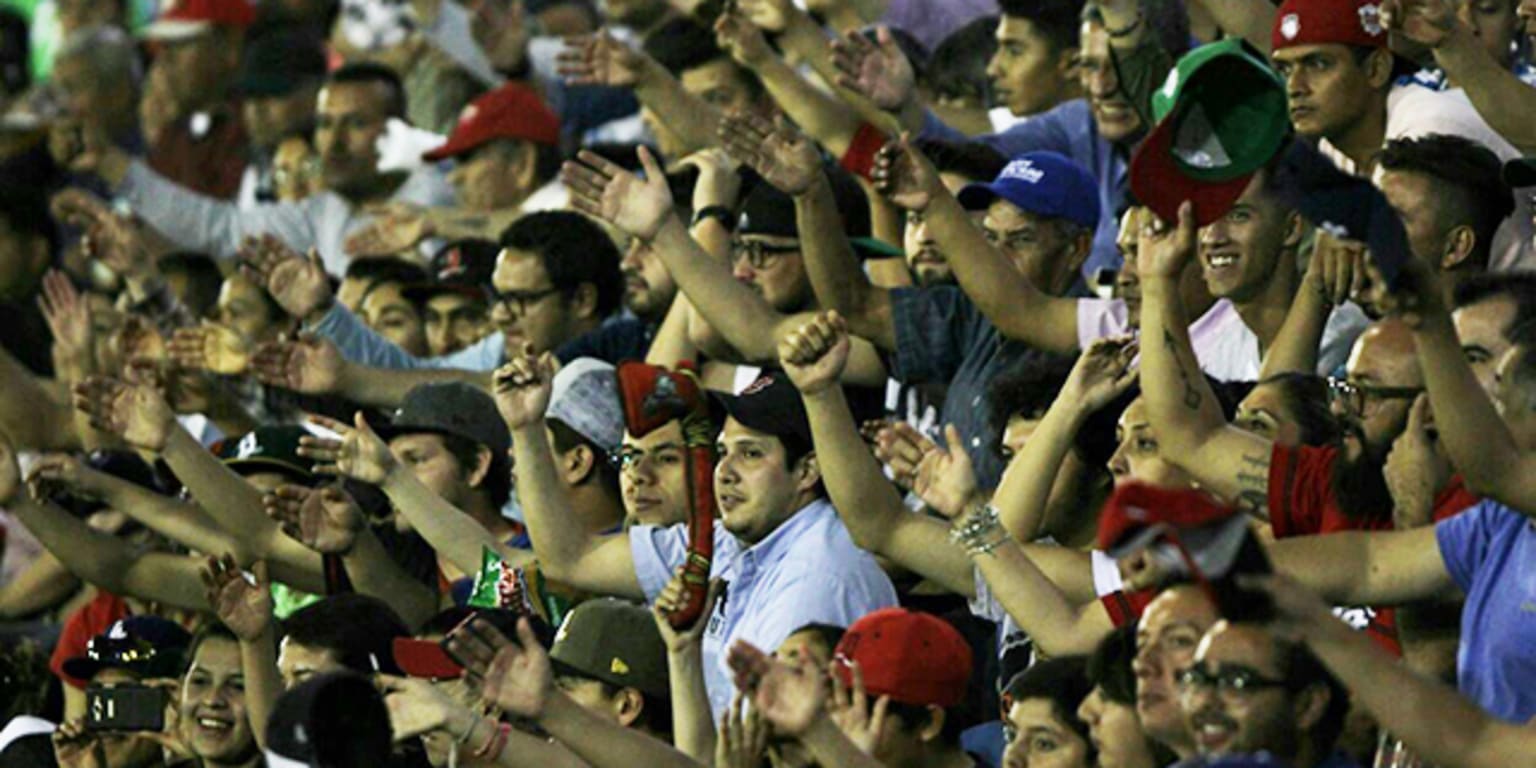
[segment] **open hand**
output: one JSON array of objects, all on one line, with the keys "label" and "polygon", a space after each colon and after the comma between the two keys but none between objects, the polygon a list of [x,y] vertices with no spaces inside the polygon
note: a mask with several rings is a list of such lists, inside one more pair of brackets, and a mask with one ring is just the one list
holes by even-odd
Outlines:
[{"label": "open hand", "polygon": [[98,498],[102,491],[101,481],[107,478],[105,474],[86,467],[77,456],[66,453],[56,453],[43,456],[33,463],[26,480],[35,497],[43,498],[52,497],[57,490],[75,495]]},{"label": "open hand", "polygon": [[88,417],[93,428],[119,437],[133,447],[154,452],[163,450],[171,432],[175,426],[174,413],[159,390],[144,382],[130,383],[114,377],[93,376],[75,386],[73,392],[74,407]]},{"label": "open hand", "polygon": [[912,490],[930,507],[950,519],[955,519],[980,496],[976,474],[958,431],[952,424],[945,427],[946,447],[932,451],[925,455],[917,468]]},{"label": "open hand", "polygon": [[245,373],[250,364],[251,350],[248,341],[231,327],[204,321],[200,326],[176,329],[168,345],[168,351],[173,362],[179,367],[187,370],[204,371],[222,375],[237,375]]},{"label": "open hand", "polygon": [[61,724],[51,737],[55,755],[59,768],[116,768],[109,764],[105,746],[98,733],[87,729],[83,719],[76,719]]},{"label": "open hand", "polygon": [[547,352],[537,357],[530,355],[526,352],[514,357],[496,371],[493,377],[493,394],[498,410],[510,429],[514,430],[541,425],[549,405],[552,392],[552,384],[558,365],[553,355]]},{"label": "open hand", "polygon": [[498,650],[486,674],[482,694],[485,700],[512,714],[536,720],[542,716],[553,687],[553,674],[549,656],[535,635],[527,618],[520,618],[517,625],[517,643],[509,642]]},{"label": "open hand", "polygon": [[268,385],[280,387],[306,394],[331,394],[340,391],[346,363],[338,347],[328,339],[307,333],[300,333],[297,338],[264,343],[257,347],[251,361],[251,366],[259,381]]},{"label": "open hand", "polygon": [[844,319],[835,310],[823,313],[784,336],[778,344],[779,359],[791,381],[805,394],[813,394],[837,385],[848,361],[851,344]]},{"label": "open hand", "polygon": [[1431,48],[1439,47],[1455,30],[1459,22],[1457,14],[1457,4],[1448,0],[1384,0],[1379,7],[1383,26],[1406,39]]},{"label": "open hand", "polygon": [[760,768],[766,763],[766,753],[769,736],[769,728],[756,708],[745,706],[745,696],[739,692],[734,696],[728,711],[722,715],[717,735],[715,757],[715,768]]},{"label": "open hand", "polygon": [[792,196],[798,196],[806,192],[823,172],[820,155],[815,144],[780,115],[775,122],[747,113],[739,113],[724,117],[719,128],[720,138],[728,153],[748,164],[778,190]]},{"label": "open hand", "polygon": [[427,680],[380,674],[376,678],[385,695],[385,702],[389,715],[394,741],[399,742],[435,731],[444,731],[456,738],[466,735],[466,731],[473,726],[478,717],[465,706]]},{"label": "open hand", "polygon": [[790,0],[737,0],[736,11],[764,31],[773,33],[784,32],[791,17],[799,12]]},{"label": "open hand", "polygon": [[154,257],[142,233],[140,226],[132,217],[115,211],[105,202],[84,189],[73,187],[57,192],[50,202],[54,217],[83,232],[83,252],[88,258],[97,259],[127,280],[143,280],[157,273],[157,268]]},{"label": "open hand", "polygon": [[943,189],[938,171],[932,164],[912,143],[910,135],[905,134],[898,140],[887,143],[877,154],[871,173],[871,179],[876,190],[893,204],[907,211],[922,212]]},{"label": "open hand", "polygon": [[324,554],[345,554],[350,552],[366,523],[363,513],[349,493],[334,485],[314,489],[296,485],[282,485],[262,497],[267,515],[280,525],[285,534],[311,550]]},{"label": "open hand", "polygon": [[1082,354],[1074,365],[1057,399],[1076,404],[1083,414],[1096,412],[1130,389],[1137,379],[1137,371],[1132,365],[1139,351],[1139,345],[1133,336],[1098,338]]},{"label": "open hand", "polygon": [[586,36],[566,38],[566,48],[557,55],[557,71],[565,80],[568,85],[631,88],[638,84],[648,63],[644,54],[633,49],[605,32]]},{"label": "open hand", "polygon": [[343,249],[354,258],[390,257],[413,248],[422,241],[437,234],[425,209],[398,203],[393,203],[374,211],[374,219],[346,238]]},{"label": "open hand", "polygon": [[318,474],[341,476],[374,485],[381,485],[398,466],[398,462],[386,443],[370,427],[362,411],[354,414],[354,425],[312,414],[309,418],[315,423],[340,435],[340,440],[310,435],[300,437],[299,455],[317,461],[314,471]]},{"label": "open hand", "polygon": [[846,665],[850,672],[851,686],[845,686],[835,670],[828,670],[833,692],[828,711],[833,721],[845,735],[864,753],[873,755],[886,721],[890,700],[888,695],[881,695],[871,704],[864,684],[861,666],[849,660]]},{"label": "open hand", "polygon": [[246,239],[239,252],[242,268],[260,285],[264,287],[278,305],[291,316],[303,319],[311,317],[329,306],[335,296],[317,250],[311,249],[306,259],[278,238],[269,234]]},{"label": "open hand", "polygon": [[776,732],[784,736],[797,737],[805,733],[826,710],[827,686],[825,678],[816,668],[814,660],[808,657],[800,659],[799,667],[792,667],[775,659],[745,641],[739,641],[729,649],[728,659],[737,689],[749,695],[753,705],[773,726]]},{"label": "open hand", "polygon": [[57,270],[51,270],[44,275],[42,283],[42,294],[38,299],[38,304],[53,341],[53,356],[56,368],[67,369],[86,374],[92,371],[95,361],[94,332],[90,305],[75,288],[68,276]]},{"label": "open hand", "polygon": [[249,580],[239,567],[233,555],[225,553],[222,557],[208,557],[201,574],[208,602],[221,622],[226,626],[243,642],[255,642],[273,626],[273,602],[270,582],[265,561],[256,561],[251,568],[253,580]]},{"label": "open hand", "polygon": [[904,421],[894,421],[880,428],[874,439],[874,453],[877,459],[886,466],[899,486],[907,490],[913,490],[919,468],[925,457],[940,450],[934,442],[916,428]]},{"label": "open hand", "polygon": [[901,109],[914,97],[916,81],[913,67],[896,42],[888,27],[882,25],[876,28],[876,41],[872,42],[859,30],[852,31],[832,42],[833,63],[840,72],[836,82],[839,86],[860,94],[871,101],[882,110],[893,111]]},{"label": "open hand", "polygon": [[672,198],[663,170],[647,147],[641,146],[638,151],[645,175],[644,180],[595,153],[583,150],[575,161],[568,161],[562,166],[561,178],[570,189],[572,206],[582,212],[605,221],[627,234],[648,242],[654,239],[667,218],[674,215]]}]

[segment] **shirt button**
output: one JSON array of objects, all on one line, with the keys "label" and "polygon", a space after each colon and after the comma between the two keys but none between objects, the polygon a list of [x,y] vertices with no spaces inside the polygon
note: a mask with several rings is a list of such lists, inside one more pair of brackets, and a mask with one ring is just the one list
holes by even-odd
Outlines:
[{"label": "shirt button", "polygon": [[980,405],[982,400],[981,396],[974,397],[972,402],[972,406],[975,407]]},{"label": "shirt button", "polygon": [[973,448],[979,448],[981,444],[981,440],[977,437],[973,437],[971,444]]}]

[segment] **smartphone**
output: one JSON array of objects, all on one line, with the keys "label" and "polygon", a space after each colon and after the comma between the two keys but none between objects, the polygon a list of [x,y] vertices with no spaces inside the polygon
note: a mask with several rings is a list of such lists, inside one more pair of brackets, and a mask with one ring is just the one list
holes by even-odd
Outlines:
[{"label": "smartphone", "polygon": [[133,684],[109,686],[89,686],[86,691],[87,701],[86,726],[88,730],[101,731],[159,731],[164,729],[164,717],[167,700],[164,690],[147,686]]}]

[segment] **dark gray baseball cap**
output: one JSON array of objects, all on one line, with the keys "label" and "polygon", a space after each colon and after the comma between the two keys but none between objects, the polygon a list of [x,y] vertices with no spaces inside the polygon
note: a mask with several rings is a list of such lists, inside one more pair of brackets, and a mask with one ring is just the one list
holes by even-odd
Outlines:
[{"label": "dark gray baseball cap", "polygon": [[420,385],[410,390],[389,424],[375,430],[386,440],[405,434],[426,433],[453,435],[486,446],[496,456],[504,456],[511,445],[510,433],[491,396],[478,388],[463,382],[441,382]]},{"label": "dark gray baseball cap", "polygon": [[650,611],[638,605],[611,598],[601,598],[584,601],[569,613],[557,632],[550,654],[556,674],[597,680],[619,687],[630,687],[659,698],[668,699],[670,694],[666,647]]}]

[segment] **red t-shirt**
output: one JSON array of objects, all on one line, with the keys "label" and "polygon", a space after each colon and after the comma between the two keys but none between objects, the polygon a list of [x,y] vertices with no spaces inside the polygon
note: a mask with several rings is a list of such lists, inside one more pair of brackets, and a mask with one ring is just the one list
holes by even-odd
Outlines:
[{"label": "red t-shirt", "polygon": [[129,609],[124,599],[103,590],[97,590],[96,596],[78,609],[67,619],[62,629],[60,638],[50,659],[50,670],[65,683],[79,689],[84,689],[88,682],[64,674],[62,665],[69,659],[86,656],[87,646],[92,638],[107,631],[113,623],[130,615]]},{"label": "red t-shirt", "polygon": [[[1352,530],[1392,530],[1393,526],[1390,510],[1367,519],[1350,518],[1339,508],[1332,489],[1331,476],[1338,453],[1338,448],[1304,446],[1293,448],[1276,444],[1273,450],[1269,478],[1268,501],[1271,525],[1276,538],[1322,534]],[[1396,639],[1394,610],[1388,608],[1361,607],[1350,612],[1360,611],[1362,615],[1345,617],[1358,627],[1362,622],[1373,640],[1397,655],[1402,654]],[[1476,503],[1479,499],[1468,491],[1459,475],[1455,475],[1448,484],[1437,493],[1433,507],[1433,519],[1437,522],[1460,512]]]}]

